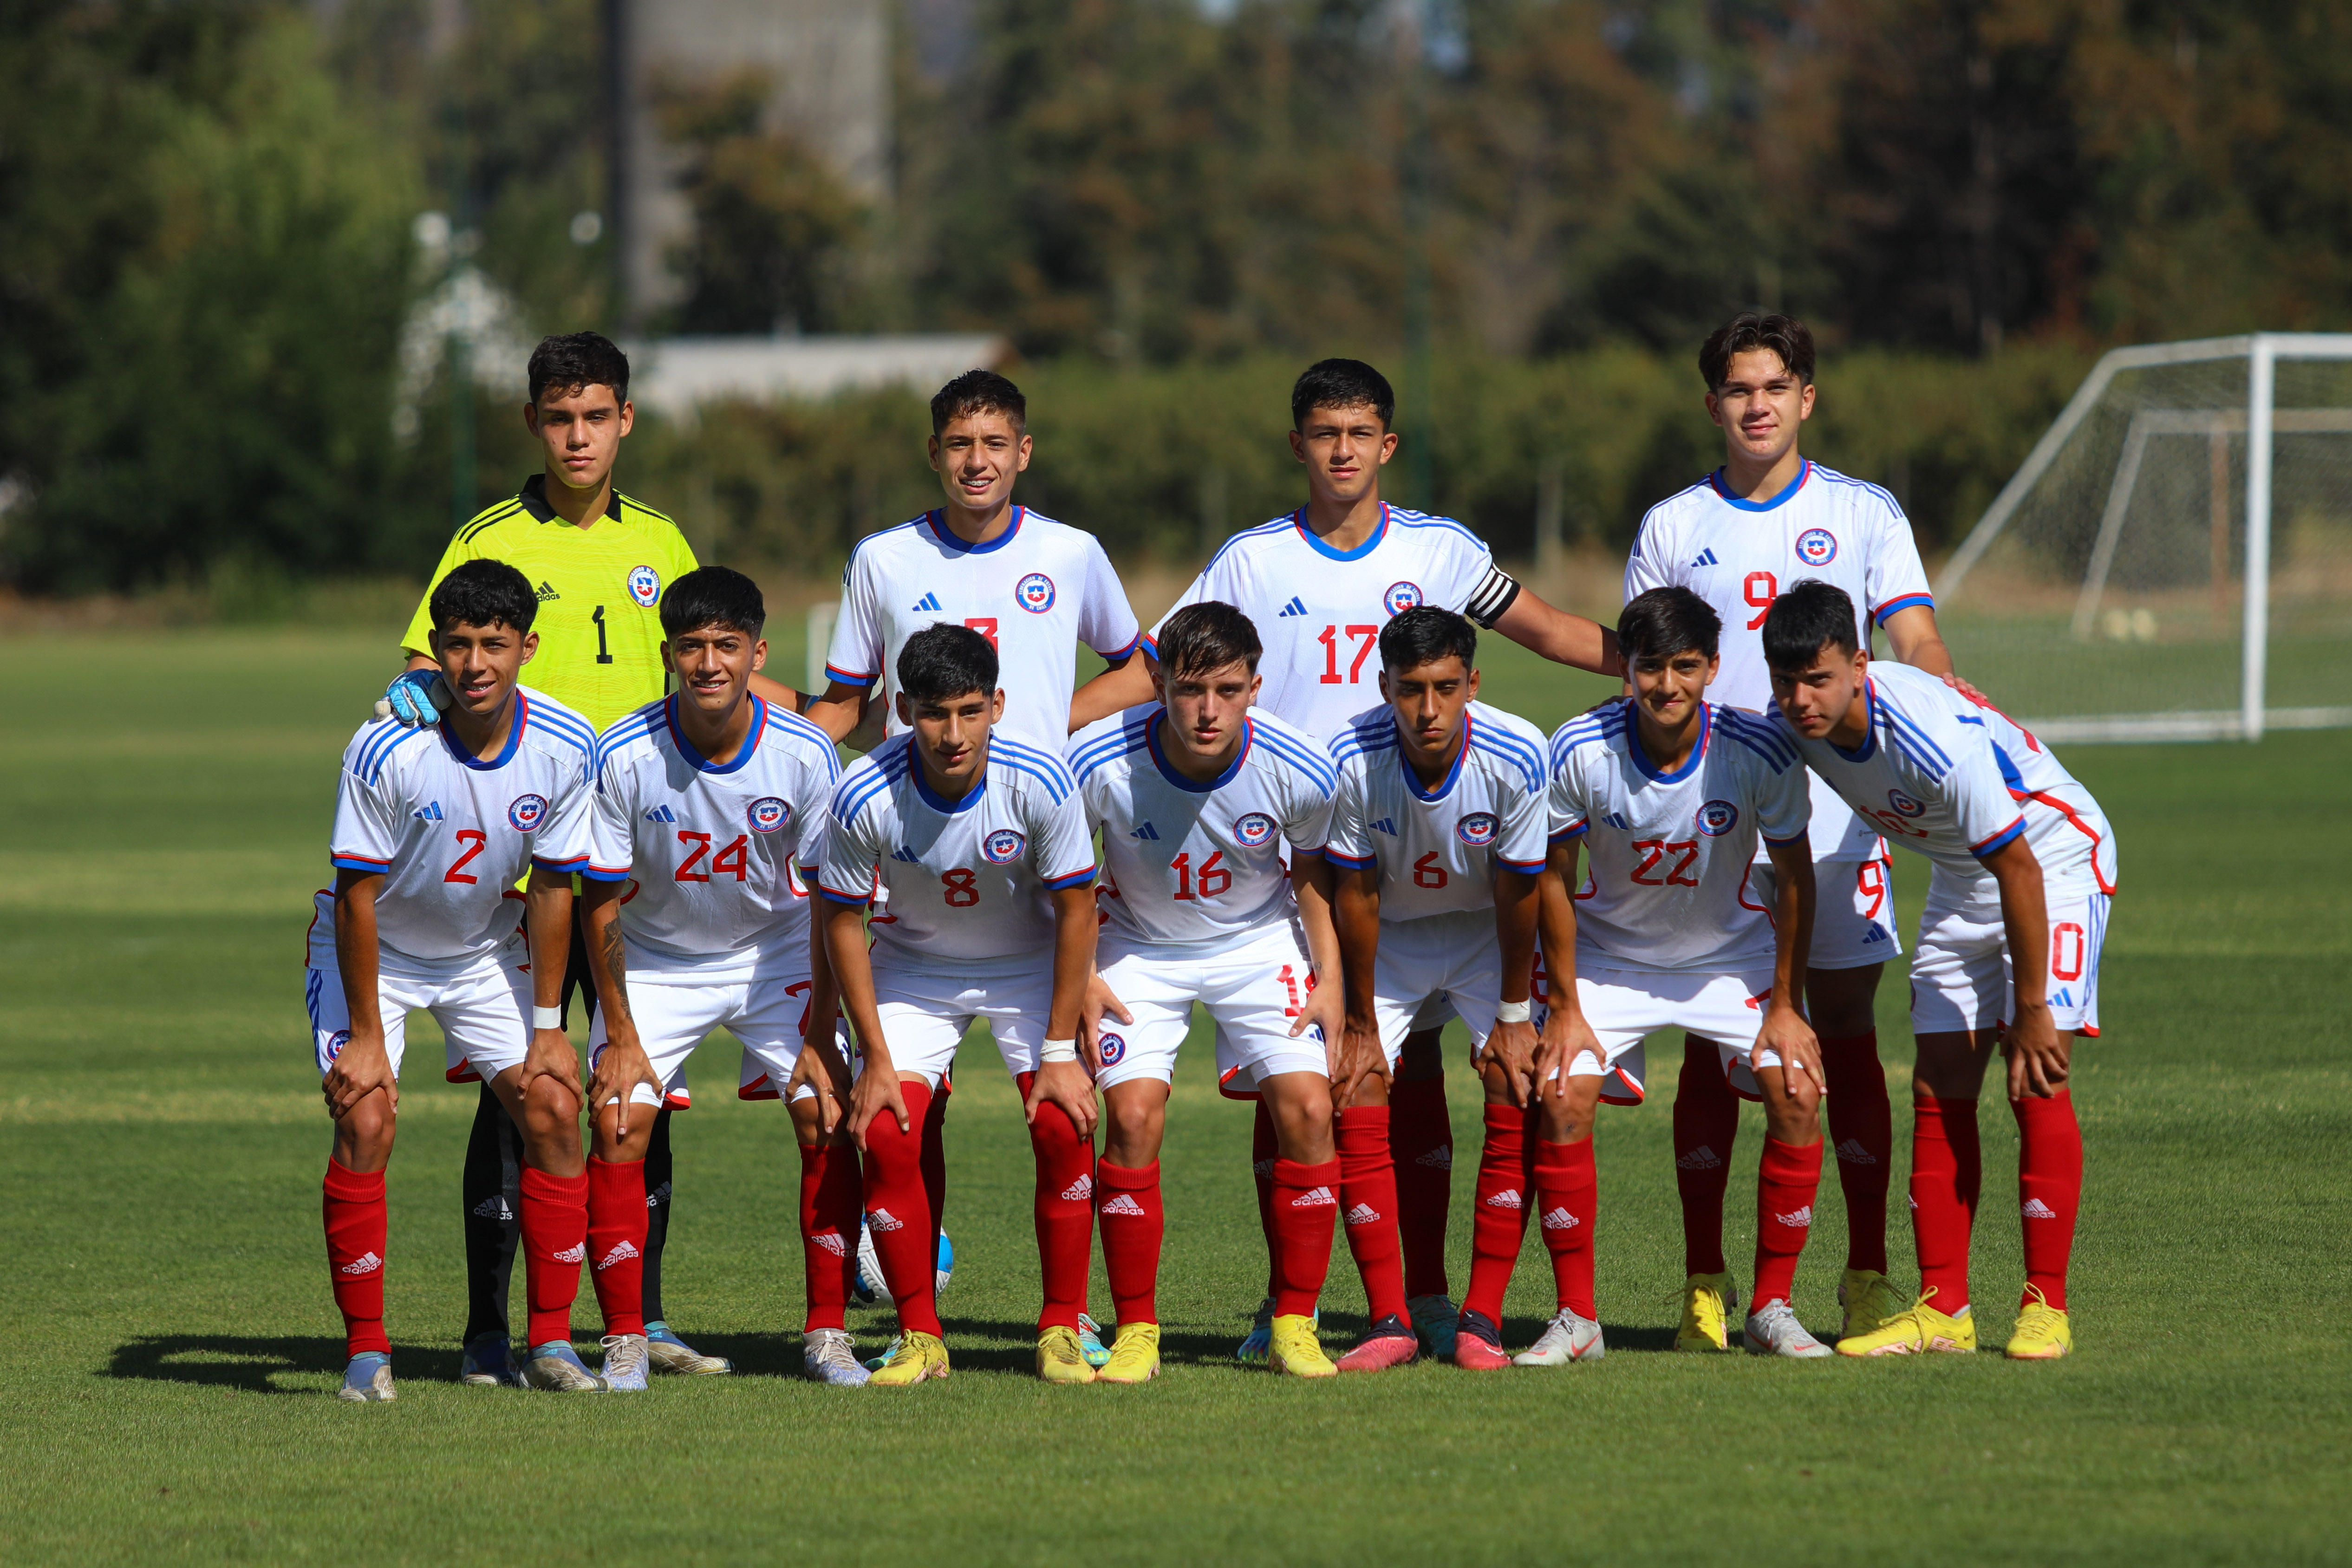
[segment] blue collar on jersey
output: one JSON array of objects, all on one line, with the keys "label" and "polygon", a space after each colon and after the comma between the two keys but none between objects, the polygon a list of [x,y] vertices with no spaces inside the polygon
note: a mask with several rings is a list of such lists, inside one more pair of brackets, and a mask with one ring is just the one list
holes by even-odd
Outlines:
[{"label": "blue collar on jersey", "polygon": [[1809,459],[1801,459],[1798,476],[1778,494],[1764,501],[1751,501],[1734,497],[1725,487],[1722,481],[1723,470],[1719,467],[1709,475],[1708,481],[1719,498],[1735,508],[1754,512],[1770,511],[1783,505],[1801,488],[1809,478],[1812,466]]},{"label": "blue collar on jersey", "polygon": [[1381,521],[1373,533],[1353,549],[1341,551],[1327,544],[1307,526],[1305,507],[1299,508],[1293,516],[1294,524],[1302,538],[1317,552],[1330,559],[1342,562],[1359,559],[1370,554],[1383,540],[1390,520],[1390,508],[1384,501],[1381,508]]},{"label": "blue collar on jersey", "polygon": [[1242,741],[1232,762],[1216,777],[1205,781],[1193,779],[1174,768],[1167,759],[1160,740],[1160,723],[1169,716],[1164,706],[1157,709],[1147,724],[1146,734],[1148,751],[1158,770],[1169,783],[1181,789],[1194,793],[1212,792],[1233,781],[1240,773],[1254,743],[1254,722],[1244,717],[1243,724]]},{"label": "blue collar on jersey", "polygon": [[953,815],[973,809],[983,799],[987,784],[987,772],[991,758],[983,758],[980,775],[971,789],[960,799],[951,800],[936,793],[927,783],[922,758],[916,750],[917,738],[913,731],[904,732],[908,757],[908,772],[919,799],[933,810],[943,814]]},{"label": "blue collar on jersey", "polygon": [[451,755],[467,767],[478,770],[494,770],[506,765],[516,754],[529,720],[528,698],[518,689],[515,694],[516,710],[506,746],[495,758],[486,761],[478,758],[468,749],[444,718],[437,727]]},{"label": "blue collar on jersey", "polygon": [[1677,783],[1690,777],[1704,758],[1711,737],[1713,705],[1702,701],[1700,711],[1700,733],[1683,768],[1670,773],[1658,769],[1644,754],[1641,745],[1637,715],[1627,729],[1628,755],[1644,778],[1654,782],[1668,784]]},{"label": "blue collar on jersey", "polygon": [[673,694],[664,701],[664,715],[675,747],[682,758],[706,774],[723,775],[739,771],[751,760],[758,747],[767,724],[767,704],[759,696],[752,693],[753,722],[750,735],[732,762],[721,765],[708,761],[687,738],[677,720],[678,695]]},{"label": "blue collar on jersey", "polygon": [[1025,515],[1025,508],[1016,504],[1012,507],[1012,524],[997,538],[980,544],[971,544],[965,541],[945,524],[942,510],[934,509],[924,514],[927,527],[942,548],[953,555],[976,555],[992,552],[1010,544],[1019,532]]},{"label": "blue collar on jersey", "polygon": [[1461,774],[1473,743],[1472,731],[1473,716],[1465,712],[1459,749],[1445,776],[1433,790],[1424,791],[1420,785],[1418,776],[1405,754],[1402,742],[1401,725],[1397,726],[1399,732],[1398,758],[1403,779],[1411,797],[1424,803],[1443,800],[1451,792]]},{"label": "blue collar on jersey", "polygon": [[1875,702],[1874,683],[1865,674],[1865,738],[1860,748],[1849,750],[1832,741],[1826,742],[1833,752],[1847,761],[1858,764],[1868,761],[1874,754],[1879,716]]}]

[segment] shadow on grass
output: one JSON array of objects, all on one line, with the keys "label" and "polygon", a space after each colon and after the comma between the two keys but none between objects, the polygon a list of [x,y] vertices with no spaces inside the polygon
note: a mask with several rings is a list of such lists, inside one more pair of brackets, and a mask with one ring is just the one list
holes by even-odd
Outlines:
[{"label": "shadow on grass", "polygon": [[[135,1338],[117,1346],[101,1375],[125,1379],[159,1381],[266,1394],[317,1396],[317,1386],[289,1387],[277,1381],[287,1373],[340,1377],[346,1362],[345,1341],[340,1336],[268,1336],[173,1335]],[[456,1349],[411,1345],[394,1347],[394,1365],[399,1371],[455,1381],[461,1356]]]}]

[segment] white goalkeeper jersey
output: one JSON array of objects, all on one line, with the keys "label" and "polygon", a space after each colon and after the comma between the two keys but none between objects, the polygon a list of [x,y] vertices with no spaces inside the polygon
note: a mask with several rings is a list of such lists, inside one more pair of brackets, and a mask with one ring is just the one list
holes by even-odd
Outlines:
[{"label": "white goalkeeper jersey", "polygon": [[701,984],[729,984],[783,973],[804,974],[810,963],[807,891],[794,866],[814,866],[822,841],[825,808],[841,770],[833,743],[817,726],[754,695],[751,733],[734,759],[721,766],[704,758],[677,727],[676,695],[640,708],[606,731],[598,743],[594,802],[595,845],[590,878],[635,882],[618,912],[629,953],[629,978],[670,976]]},{"label": "white goalkeeper jersey", "polygon": [[877,687],[889,735],[907,729],[896,710],[896,661],[914,632],[941,622],[979,630],[997,651],[1006,710],[993,727],[1061,758],[1067,749],[1069,709],[1080,641],[1106,658],[1117,658],[1136,647],[1139,627],[1120,582],[1096,537],[1015,506],[1008,531],[980,546],[968,545],[950,529],[936,511],[858,541],[844,571],[842,601],[827,655],[827,675],[835,682]]},{"label": "white goalkeeper jersey", "polygon": [[[1265,679],[1257,704],[1318,740],[1328,738],[1379,696],[1378,634],[1391,617],[1423,603],[1454,610],[1489,628],[1518,593],[1518,584],[1496,567],[1487,545],[1458,521],[1384,505],[1380,528],[1354,549],[1339,552],[1308,530],[1303,510],[1232,536],[1168,612],[1204,601],[1231,603],[1250,618],[1265,648],[1258,670]],[[1159,626],[1144,643],[1156,659]]]},{"label": "white goalkeeper jersey", "polygon": [[1553,841],[1583,837],[1589,870],[1575,896],[1579,965],[1639,972],[1727,971],[1771,962],[1775,941],[1767,911],[1747,888],[1747,878],[1759,840],[1786,843],[1805,836],[1810,810],[1805,770],[1796,749],[1756,716],[1719,705],[1703,706],[1699,740],[1682,767],[1669,773],[1657,768],[1641,749],[1633,701],[1620,697],[1571,721],[1554,735],[1550,746],[1550,824]]},{"label": "white goalkeeper jersey", "polygon": [[1800,736],[1775,709],[1770,727],[1858,813],[1893,842],[1927,857],[1939,868],[1971,881],[1985,875],[1979,861],[2022,834],[2031,844],[2049,889],[2113,893],[2117,865],[2113,833],[2096,801],[2039,740],[1996,709],[1972,702],[1937,677],[1901,664],[1872,661],[1866,678],[1869,726],[1862,746],[1854,751]]},{"label": "white goalkeeper jersey", "polygon": [[[1769,673],[1762,655],[1760,628],[1775,597],[1801,578],[1825,580],[1847,592],[1862,619],[1856,632],[1865,647],[1872,629],[1903,610],[1934,603],[1909,522],[1889,492],[1806,460],[1790,486],[1766,501],[1745,501],[1723,490],[1720,471],[1654,507],[1644,517],[1624,574],[1625,599],[1661,586],[1685,586],[1705,599],[1722,619],[1721,669],[1706,693],[1709,700],[1765,715],[1773,707]],[[1877,855],[1877,838],[1826,786],[1814,789],[1811,843],[1816,860],[1863,860]]]},{"label": "white goalkeeper jersey", "polygon": [[893,737],[848,769],[832,796],[819,883],[823,895],[837,902],[864,904],[878,884],[887,888],[887,917],[871,923],[876,961],[916,969],[950,962],[1029,957],[1050,967],[1055,930],[1050,891],[1085,885],[1097,872],[1090,834],[1071,774],[1057,757],[992,729],[984,778],[958,800],[944,800],[927,784],[910,736]]},{"label": "white goalkeeper jersey", "polygon": [[1160,733],[1164,707],[1153,703],[1092,724],[1074,738],[1073,763],[1088,819],[1101,829],[1105,873],[1102,904],[1110,928],[1132,941],[1215,946],[1288,919],[1294,911],[1284,852],[1320,853],[1328,836],[1336,777],[1325,748],[1298,730],[1260,709],[1250,710],[1236,755],[1223,773],[1206,782],[1189,779],[1169,764]]},{"label": "white goalkeeper jersey", "polygon": [[585,719],[541,693],[519,685],[509,738],[497,757],[479,758],[468,753],[446,723],[414,729],[390,718],[372,721],[358,731],[343,755],[330,854],[336,868],[386,874],[375,905],[380,948],[387,966],[457,967],[494,953],[515,930],[517,911],[505,896],[528,869],[572,873],[589,868],[593,849],[590,768],[595,736]]},{"label": "white goalkeeper jersey", "polygon": [[1547,853],[1548,813],[1545,780],[1545,736],[1530,723],[1475,701],[1465,715],[1464,743],[1445,778],[1425,790],[1404,755],[1393,710],[1384,705],[1355,716],[1329,743],[1338,779],[1326,858],[1338,867],[1357,872],[1378,867],[1381,920],[1394,922],[1493,907],[1495,870],[1540,873]]}]

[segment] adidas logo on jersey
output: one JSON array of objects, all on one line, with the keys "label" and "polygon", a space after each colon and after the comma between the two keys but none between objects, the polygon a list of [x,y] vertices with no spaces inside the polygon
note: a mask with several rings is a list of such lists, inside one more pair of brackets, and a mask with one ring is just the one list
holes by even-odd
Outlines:
[{"label": "adidas logo on jersey", "polygon": [[535,591],[535,596],[538,602],[543,603],[560,599],[560,594],[552,586],[543,580]]},{"label": "adidas logo on jersey", "polygon": [[1609,826],[1622,831],[1630,831],[1630,823],[1621,813],[1612,810],[1603,814],[1602,821]]},{"label": "adidas logo on jersey", "polygon": [[1793,1228],[1809,1228],[1813,1219],[1811,1206],[1807,1205],[1790,1214],[1775,1214],[1774,1218],[1778,1223]]},{"label": "adidas logo on jersey", "polygon": [[446,820],[443,810],[436,800],[416,810],[412,814],[415,820],[429,821],[439,821]]},{"label": "adidas logo on jersey", "polygon": [[1859,1140],[1851,1138],[1836,1145],[1835,1152],[1838,1158],[1843,1162],[1864,1166],[1875,1166],[1880,1163]]},{"label": "adidas logo on jersey", "polygon": [[1142,1206],[1129,1193],[1120,1192],[1100,1207],[1099,1212],[1106,1217],[1113,1216],[1137,1218],[1148,1218]]},{"label": "adidas logo on jersey", "polygon": [[829,1232],[814,1234],[809,1238],[810,1241],[821,1249],[837,1258],[846,1258],[847,1249],[845,1239],[838,1232]]},{"label": "adidas logo on jersey", "polygon": [[666,803],[648,810],[644,814],[646,820],[651,822],[675,824],[677,820],[672,808]]},{"label": "adidas logo on jersey", "polygon": [[1391,836],[1397,836],[1396,830],[1391,820],[1386,817],[1369,823],[1370,830],[1389,834]]},{"label": "adidas logo on jersey", "polygon": [[927,592],[925,596],[911,608],[917,612],[940,612],[943,608],[934,593]]},{"label": "adidas logo on jersey", "polygon": [[1453,1164],[1453,1148],[1448,1145],[1433,1148],[1415,1157],[1412,1162],[1417,1166],[1433,1169],[1450,1171]]},{"label": "adidas logo on jersey", "polygon": [[1504,1210],[1518,1210],[1523,1208],[1524,1203],[1521,1193],[1517,1188],[1507,1188],[1491,1196],[1484,1200],[1486,1206]]},{"label": "adidas logo on jersey", "polygon": [[1308,612],[1299,598],[1294,596],[1277,613],[1277,618],[1297,617],[1307,615]]},{"label": "adidas logo on jersey", "polygon": [[1291,1207],[1297,1207],[1337,1206],[1338,1199],[1328,1186],[1318,1186],[1292,1200]]},{"label": "adidas logo on jersey", "polygon": [[555,1262],[577,1264],[583,1260],[586,1255],[586,1247],[584,1241],[565,1249],[555,1252],[552,1256]]},{"label": "adidas logo on jersey", "polygon": [[1694,568],[1719,565],[1719,561],[1711,548],[1703,551],[1690,565]]},{"label": "adidas logo on jersey", "polygon": [[1352,1227],[1376,1223],[1382,1218],[1370,1204],[1360,1203],[1345,1210],[1345,1223]]},{"label": "adidas logo on jersey", "polygon": [[381,1270],[383,1266],[383,1260],[372,1250],[350,1263],[340,1266],[338,1272],[345,1276],[362,1276]]},{"label": "adidas logo on jersey", "polygon": [[642,1256],[639,1249],[628,1240],[623,1239],[609,1252],[594,1265],[596,1270],[601,1271],[625,1260]]},{"label": "adidas logo on jersey", "polygon": [[1693,1170],[1710,1170],[1719,1168],[1724,1163],[1709,1146],[1702,1145],[1678,1157],[1675,1163],[1679,1168]]},{"label": "adidas logo on jersey", "polygon": [[1157,841],[1160,837],[1152,824],[1147,821],[1129,832],[1128,836],[1139,841]]},{"label": "adidas logo on jersey", "polygon": [[919,862],[919,856],[910,846],[901,845],[893,851],[891,857],[894,861],[908,862]]},{"label": "adidas logo on jersey", "polygon": [[1083,1201],[1090,1197],[1095,1187],[1091,1176],[1082,1175],[1060,1195],[1063,1201]]},{"label": "adidas logo on jersey", "polygon": [[2027,1199],[2021,1207],[2021,1215],[2024,1219],[2053,1220],[2060,1218],[2058,1213],[2038,1197]]},{"label": "adidas logo on jersey", "polygon": [[513,1212],[502,1196],[493,1196],[478,1204],[470,1211],[473,1216],[498,1220],[511,1220],[514,1217]]},{"label": "adidas logo on jersey", "polygon": [[905,1222],[893,1216],[886,1209],[877,1209],[867,1214],[867,1224],[873,1231],[885,1233],[891,1232],[904,1228]]},{"label": "adidas logo on jersey", "polygon": [[1540,1218],[1543,1229],[1565,1231],[1576,1228],[1580,1221],[1564,1207],[1560,1206],[1543,1213]]}]

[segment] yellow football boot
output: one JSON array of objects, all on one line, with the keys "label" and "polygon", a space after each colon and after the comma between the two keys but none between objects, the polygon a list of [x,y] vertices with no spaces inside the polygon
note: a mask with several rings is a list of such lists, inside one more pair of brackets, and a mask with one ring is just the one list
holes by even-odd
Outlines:
[{"label": "yellow football boot", "polygon": [[2025,1290],[2034,1299],[2021,1309],[2011,1338],[2006,1347],[2006,1354],[2012,1359],[2055,1359],[2071,1354],[2073,1348],[2070,1324],[2067,1311],[2051,1306],[2041,1289],[2029,1284]]},{"label": "yellow football boot", "polygon": [[1674,1345],[1675,1352],[1695,1353],[1727,1352],[1727,1317],[1736,1301],[1736,1291],[1729,1273],[1688,1275],[1684,1288],[1682,1317]]},{"label": "yellow football boot", "polygon": [[951,1372],[947,1348],[939,1337],[923,1332],[906,1333],[883,1366],[873,1372],[868,1386],[878,1387],[909,1386],[929,1379],[946,1379]]},{"label": "yellow football boot", "polygon": [[1316,1318],[1310,1315],[1276,1315],[1271,1320],[1268,1369],[1304,1378],[1337,1377],[1339,1368],[1321,1350]]},{"label": "yellow football boot", "polygon": [[1156,1322],[1118,1322],[1109,1359],[1094,1375],[1098,1382],[1127,1385],[1145,1383],[1157,1375],[1160,1365],[1159,1349],[1160,1328]]},{"label": "yellow football boot", "polygon": [[1853,1357],[1934,1353],[1968,1354],[1978,1349],[1974,1316],[1949,1316],[1932,1307],[1929,1301],[1937,1292],[1931,1287],[1910,1307],[1894,1315],[1874,1332],[1841,1338],[1835,1348],[1840,1354]]},{"label": "yellow football boot", "polygon": [[1845,1313],[1839,1337],[1854,1337],[1875,1333],[1906,1310],[1908,1302],[1885,1273],[1873,1270],[1845,1269],[1836,1297]]},{"label": "yellow football boot", "polygon": [[1054,1325],[1042,1332],[1038,1339],[1036,1352],[1036,1370],[1040,1379],[1050,1384],[1086,1384],[1095,1380],[1097,1373],[1085,1357],[1083,1345],[1076,1330],[1066,1325]]}]

